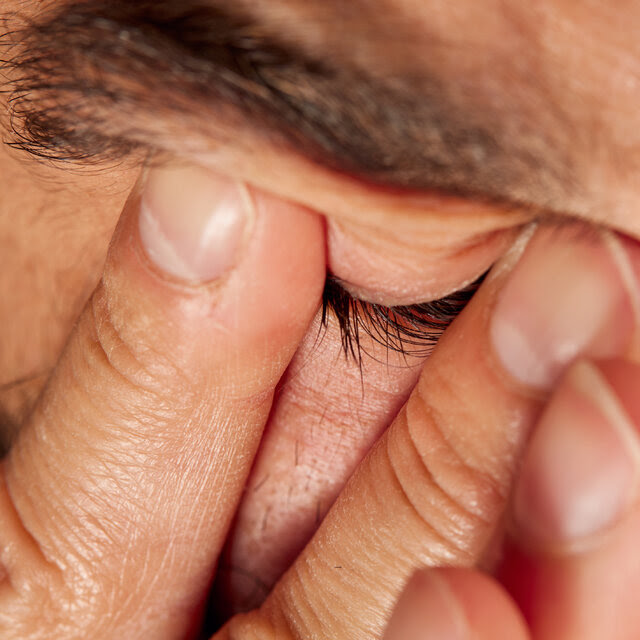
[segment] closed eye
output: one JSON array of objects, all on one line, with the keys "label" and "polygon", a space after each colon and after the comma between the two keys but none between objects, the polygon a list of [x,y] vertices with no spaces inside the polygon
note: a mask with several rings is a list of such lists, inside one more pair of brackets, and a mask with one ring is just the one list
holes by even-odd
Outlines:
[{"label": "closed eye", "polygon": [[351,296],[341,284],[339,279],[332,276],[327,277],[323,297],[322,326],[325,331],[331,322],[338,322],[344,355],[361,365],[363,354],[371,356],[362,345],[361,339],[364,334],[388,350],[407,356],[424,357],[430,354],[443,333],[464,308],[475,293],[484,279],[484,275],[472,284],[441,299],[415,305],[387,307],[379,304],[361,301]]}]

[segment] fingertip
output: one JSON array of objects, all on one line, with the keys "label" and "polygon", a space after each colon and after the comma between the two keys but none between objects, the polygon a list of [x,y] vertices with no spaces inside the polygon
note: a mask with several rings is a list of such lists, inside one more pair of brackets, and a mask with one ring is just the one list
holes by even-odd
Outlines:
[{"label": "fingertip", "polygon": [[428,638],[435,640],[465,640],[471,636],[465,611],[461,603],[438,570],[427,570],[414,573],[405,588],[395,609],[383,640],[421,640]]},{"label": "fingertip", "polygon": [[[112,244],[104,276],[109,309],[119,335],[143,358],[146,351],[154,359],[159,352],[176,360],[176,365],[196,376],[200,371],[208,377],[217,363],[233,385],[234,371],[250,373],[263,367],[271,385],[289,361],[320,303],[326,270],[324,228],[320,215],[241,183],[236,183],[200,167],[183,165],[152,169],[130,198]],[[206,372],[199,364],[206,363]]]},{"label": "fingertip", "polygon": [[504,588],[494,578],[475,570],[449,568],[437,570],[442,580],[446,582],[449,588],[456,598],[465,614],[468,626],[472,633],[469,637],[480,640],[528,640],[530,636],[524,617],[513,600]]},{"label": "fingertip", "polygon": [[514,514],[498,575],[524,612],[536,638],[576,637],[583,640],[637,638],[640,616],[636,596],[640,581],[640,555],[636,552],[640,519],[637,499],[639,399],[640,367],[622,358],[577,362],[561,380],[537,428],[522,466],[521,476],[514,492]]},{"label": "fingertip", "polygon": [[398,603],[383,640],[526,640],[529,636],[523,616],[501,586],[488,576],[472,570],[446,568],[416,572],[409,581]]},{"label": "fingertip", "polygon": [[602,368],[586,360],[579,360],[570,367],[561,380],[549,404],[543,412],[524,459],[514,493],[514,520],[517,538],[545,552],[568,554],[600,545],[604,536],[624,519],[637,495],[637,480],[640,461],[640,444],[634,420],[629,411],[629,404],[637,406],[636,392],[625,402],[616,386],[621,390],[628,386],[628,380],[638,378],[636,365],[632,372],[624,362],[615,364],[611,361]]}]

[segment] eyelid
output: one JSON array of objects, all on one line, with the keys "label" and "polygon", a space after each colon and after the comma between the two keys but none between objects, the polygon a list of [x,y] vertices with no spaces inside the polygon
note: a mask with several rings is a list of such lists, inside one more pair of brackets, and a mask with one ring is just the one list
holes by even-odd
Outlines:
[{"label": "eyelid", "polygon": [[473,282],[491,267],[510,246],[521,223],[518,218],[499,214],[494,210],[469,203],[461,203],[443,196],[433,196],[432,202],[425,201],[419,209],[405,208],[405,202],[399,201],[395,208],[381,212],[375,209],[360,214],[359,218],[345,219],[332,215],[327,217],[328,269],[340,279],[344,287],[354,297],[386,306],[410,305],[416,302],[439,299]]},{"label": "eyelid", "polygon": [[363,356],[368,354],[362,343],[362,336],[366,335],[375,342],[384,346],[389,350],[406,356],[425,357],[429,355],[437,343],[442,334],[464,308],[480,286],[486,275],[486,273],[473,283],[441,299],[407,306],[386,307],[379,304],[362,301],[352,296],[344,287],[339,279],[329,275],[325,283],[321,325],[325,331],[332,317],[338,322],[341,336],[341,344],[344,355],[361,365]]}]

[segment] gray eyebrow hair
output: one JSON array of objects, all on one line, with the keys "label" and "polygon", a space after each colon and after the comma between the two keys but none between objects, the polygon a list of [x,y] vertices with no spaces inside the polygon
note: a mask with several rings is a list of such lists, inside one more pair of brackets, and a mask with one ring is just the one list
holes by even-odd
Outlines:
[{"label": "gray eyebrow hair", "polygon": [[251,128],[325,167],[383,187],[424,191],[432,190],[504,204],[544,208],[556,207],[571,179],[570,165],[540,130],[516,140],[501,131],[500,114],[452,98],[451,80],[436,75],[424,79],[419,89],[399,77],[389,84],[374,78],[364,69],[315,59],[273,35],[249,15],[233,8],[228,2],[211,3],[198,0],[165,0],[126,2],[86,0],[69,3],[4,36],[6,51],[3,68],[8,80],[5,90],[10,94],[10,144],[40,157],[86,163],[120,158],[143,147],[135,131],[111,131],[103,113],[134,111],[192,113],[194,119],[215,115],[221,104],[231,106]]}]

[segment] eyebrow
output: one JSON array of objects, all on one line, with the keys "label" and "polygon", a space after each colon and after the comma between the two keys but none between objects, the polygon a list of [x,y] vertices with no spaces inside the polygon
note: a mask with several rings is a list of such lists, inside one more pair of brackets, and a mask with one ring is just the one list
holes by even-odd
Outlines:
[{"label": "eyebrow", "polygon": [[225,2],[214,3],[195,0],[164,0],[129,2],[89,0],[68,4],[3,37],[8,51],[3,67],[9,81],[12,145],[39,157],[85,163],[121,158],[143,147],[140,131],[122,126],[117,131],[104,114],[173,113],[196,120],[232,112],[255,131],[325,167],[379,186],[420,191],[431,190],[501,203],[560,209],[567,188],[574,183],[569,162],[535,124],[518,139],[497,113],[468,97],[463,101],[452,98],[452,79],[436,74],[424,78],[418,90],[407,77],[384,82],[352,63],[315,59],[249,15]]}]

